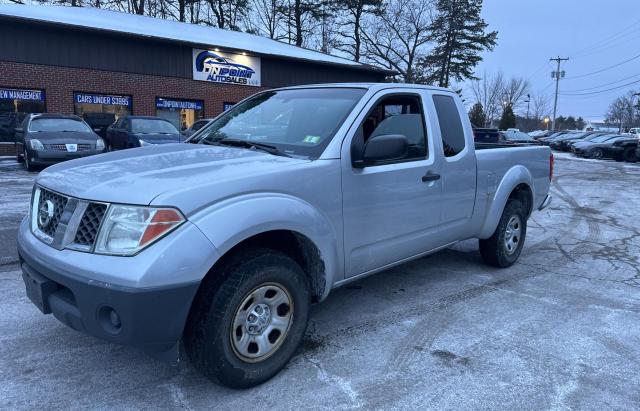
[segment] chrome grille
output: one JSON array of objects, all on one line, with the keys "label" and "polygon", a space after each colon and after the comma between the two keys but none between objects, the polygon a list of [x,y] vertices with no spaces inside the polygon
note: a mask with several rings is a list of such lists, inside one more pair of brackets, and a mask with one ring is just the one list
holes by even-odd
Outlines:
[{"label": "chrome grille", "polygon": [[95,242],[101,222],[104,217],[107,207],[105,204],[97,203],[90,203],[87,207],[78,227],[74,241],[77,244],[91,247]]},{"label": "chrome grille", "polygon": [[[53,151],[58,151],[67,152],[67,149],[66,144],[45,144],[45,149]],[[86,151],[90,151],[91,149],[91,144],[77,144],[77,152]]]},{"label": "chrome grille", "polygon": [[37,226],[40,231],[50,237],[54,237],[57,228],[64,210],[69,198],[42,188],[39,198],[38,205],[35,211],[37,213]]}]

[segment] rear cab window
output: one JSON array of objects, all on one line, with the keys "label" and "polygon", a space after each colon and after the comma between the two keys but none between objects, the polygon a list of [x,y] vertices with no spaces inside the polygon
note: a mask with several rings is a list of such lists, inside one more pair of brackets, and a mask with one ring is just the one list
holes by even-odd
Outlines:
[{"label": "rear cab window", "polygon": [[444,154],[447,157],[454,157],[465,149],[466,143],[464,132],[458,108],[453,97],[446,95],[433,95],[433,100],[435,107],[440,128]]}]

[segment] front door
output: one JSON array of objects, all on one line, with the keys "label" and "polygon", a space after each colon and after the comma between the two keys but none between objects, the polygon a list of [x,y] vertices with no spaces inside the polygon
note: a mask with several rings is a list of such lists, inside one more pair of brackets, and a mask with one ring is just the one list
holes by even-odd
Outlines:
[{"label": "front door", "polygon": [[[437,246],[437,232],[439,223],[441,186],[439,179],[439,166],[433,151],[432,138],[428,136],[424,113],[423,96],[419,93],[396,93],[389,91],[372,101],[356,124],[357,128],[350,139],[346,140],[342,150],[344,242],[345,252],[345,275],[349,277],[370,271],[429,250]],[[409,149],[405,158],[379,164],[370,164],[363,168],[353,168],[351,156],[352,150],[360,150],[369,138],[385,134],[402,134],[409,140]]]}]

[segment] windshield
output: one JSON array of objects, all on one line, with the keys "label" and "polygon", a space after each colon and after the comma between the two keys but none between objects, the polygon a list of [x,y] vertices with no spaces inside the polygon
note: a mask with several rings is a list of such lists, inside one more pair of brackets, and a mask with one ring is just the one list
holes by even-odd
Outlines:
[{"label": "windshield", "polygon": [[135,133],[144,134],[178,134],[178,132],[174,125],[167,121],[162,120],[150,119],[131,119],[131,132]]},{"label": "windshield", "polygon": [[192,142],[203,144],[215,144],[224,139],[240,140],[248,142],[268,144],[287,154],[318,158],[335,133],[357,102],[365,93],[366,89],[348,88],[310,88],[273,91],[258,94],[235,106],[204,128]]},{"label": "windshield", "polygon": [[593,142],[603,142],[617,137],[617,135],[604,135],[591,140]]},{"label": "windshield", "polygon": [[35,132],[91,132],[91,130],[83,121],[66,118],[37,118],[32,120],[29,126],[29,132]]}]

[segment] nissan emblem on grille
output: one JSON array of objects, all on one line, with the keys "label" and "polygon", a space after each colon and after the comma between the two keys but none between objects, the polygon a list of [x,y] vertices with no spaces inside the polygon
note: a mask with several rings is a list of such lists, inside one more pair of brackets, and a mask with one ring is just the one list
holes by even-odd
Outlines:
[{"label": "nissan emblem on grille", "polygon": [[50,224],[54,215],[55,207],[54,203],[50,200],[45,200],[40,207],[38,214],[38,223],[40,227],[45,228]]}]

